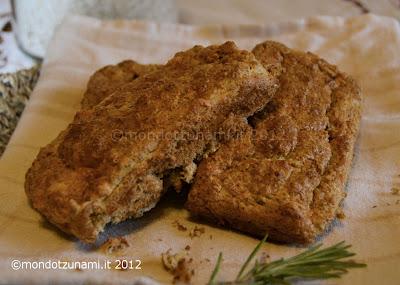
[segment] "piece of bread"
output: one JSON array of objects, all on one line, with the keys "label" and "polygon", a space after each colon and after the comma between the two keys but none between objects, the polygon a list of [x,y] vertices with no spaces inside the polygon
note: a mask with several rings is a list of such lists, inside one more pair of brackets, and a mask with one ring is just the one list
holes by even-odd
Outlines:
[{"label": "piece of bread", "polygon": [[34,207],[56,226],[86,242],[94,242],[107,223],[117,223],[131,217],[138,217],[156,205],[164,191],[163,180],[176,170],[185,170],[190,173],[195,161],[201,159],[210,146],[218,143],[218,137],[231,122],[240,121],[262,109],[277,89],[277,79],[268,73],[251,53],[237,49],[233,42],[228,42],[220,46],[201,47],[196,46],[187,51],[178,53],[164,66],[123,86],[93,107],[79,111],[70,125],[52,143],[41,149],[26,176],[25,190]]},{"label": "piece of bread", "polygon": [[81,104],[81,108],[90,108],[100,103],[103,99],[117,90],[124,85],[144,75],[156,70],[161,65],[150,64],[146,65],[140,64],[132,60],[126,60],[114,65],[108,65],[96,71],[91,77],[87,85],[87,89],[83,97]]},{"label": "piece of bread", "polygon": [[[90,78],[88,82],[87,87],[81,102],[81,109],[88,109],[93,107],[99,103],[105,98],[121,88],[125,85],[142,76],[154,71],[162,65],[150,64],[146,65],[140,64],[132,60],[126,60],[114,65],[108,65],[101,68],[94,73]],[[182,187],[186,184],[190,183],[197,168],[196,164],[192,164],[191,166],[183,169],[178,169],[171,171],[167,177],[163,179],[164,188],[173,188],[178,192],[180,192]]]},{"label": "piece of bread", "polygon": [[223,225],[261,237],[268,233],[271,240],[292,243],[310,243],[324,230],[329,222],[333,220],[342,200],[345,196],[344,190],[352,159],[354,146],[359,127],[361,112],[361,92],[354,80],[315,55],[292,50],[279,43],[268,41],[254,47],[253,53],[266,69],[279,75],[280,88],[265,109],[250,118],[244,135],[229,142],[199,164],[186,206],[191,213],[204,217]]}]

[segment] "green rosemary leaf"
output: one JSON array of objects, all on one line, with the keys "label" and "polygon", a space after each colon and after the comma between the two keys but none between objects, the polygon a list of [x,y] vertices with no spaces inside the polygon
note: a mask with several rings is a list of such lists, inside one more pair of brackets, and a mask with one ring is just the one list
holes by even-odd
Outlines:
[{"label": "green rosemary leaf", "polygon": [[251,253],[241,268],[235,280],[227,282],[215,282],[214,280],[219,270],[221,264],[222,254],[219,255],[216,266],[211,276],[209,284],[228,285],[264,285],[273,284],[290,285],[292,281],[300,279],[322,279],[339,278],[348,272],[348,269],[365,267],[367,265],[347,259],[355,254],[349,251],[350,245],[346,245],[344,241],[323,249],[321,244],[314,245],[300,254],[287,258],[283,258],[267,263],[263,263],[255,260],[254,265],[245,273],[246,270],[268,236],[265,236],[263,240],[259,243]]},{"label": "green rosemary leaf", "polygon": [[268,236],[268,234],[266,234],[264,238],[261,240],[248,257],[247,259],[241,268],[236,278],[236,280],[240,280],[241,277],[248,265],[255,256],[263,244],[266,240]]},{"label": "green rosemary leaf", "polygon": [[215,280],[216,277],[220,268],[220,265],[222,261],[222,252],[220,252],[218,256],[216,264],[214,269],[212,273],[209,281],[208,284],[214,284]]}]

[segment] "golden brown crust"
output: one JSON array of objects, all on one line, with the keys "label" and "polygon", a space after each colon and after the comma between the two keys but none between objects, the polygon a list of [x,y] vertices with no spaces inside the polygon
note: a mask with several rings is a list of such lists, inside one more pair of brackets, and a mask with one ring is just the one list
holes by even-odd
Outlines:
[{"label": "golden brown crust", "polygon": [[163,178],[172,170],[190,168],[195,159],[201,159],[208,147],[215,144],[217,140],[217,133],[224,125],[224,121],[230,117],[245,118],[264,107],[277,88],[276,78],[270,76],[250,52],[238,50],[231,41],[219,46],[202,47],[198,45],[187,51],[179,53],[165,65],[146,75],[124,85],[92,108],[79,111],[67,129],[61,133],[55,141],[41,150],[26,176],[25,189],[34,207],[62,230],[69,232],[86,242],[93,242],[106,223],[111,222],[115,223],[131,217],[138,217],[155,205],[163,192]]},{"label": "golden brown crust", "polygon": [[86,91],[83,97],[81,104],[81,108],[90,108],[98,104],[106,97],[125,84],[131,82],[139,77],[156,70],[160,66],[155,64],[143,65],[131,60],[126,60],[114,65],[108,65],[100,69],[93,74],[89,80]]},{"label": "golden brown crust", "polygon": [[360,90],[352,79],[313,54],[294,51],[278,43],[268,41],[256,46],[253,52],[267,70],[279,74],[280,88],[265,109],[251,118],[245,135],[220,147],[218,151],[200,163],[186,206],[193,213],[210,219],[222,224],[262,237],[268,232],[271,239],[276,241],[306,243],[313,241],[334,217],[341,201],[344,197],[344,189],[352,158],[354,145],[359,126],[361,107],[361,99]]}]

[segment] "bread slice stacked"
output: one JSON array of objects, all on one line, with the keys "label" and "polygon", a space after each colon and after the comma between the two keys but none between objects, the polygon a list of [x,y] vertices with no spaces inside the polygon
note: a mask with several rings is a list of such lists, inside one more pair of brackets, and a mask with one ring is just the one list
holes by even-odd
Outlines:
[{"label": "bread slice stacked", "polygon": [[85,242],[93,242],[108,222],[117,223],[131,217],[138,217],[155,206],[164,192],[163,181],[173,170],[190,171],[195,161],[199,161],[210,146],[217,144],[218,136],[227,122],[242,120],[262,109],[271,98],[277,87],[276,79],[269,74],[250,52],[238,50],[231,41],[219,46],[202,47],[196,46],[187,51],[178,53],[165,65],[122,86],[92,108],[84,108],[76,114],[72,123],[51,143],[42,149],[26,176],[25,188],[33,206],[51,222],[64,231],[71,233]]},{"label": "bread slice stacked", "polygon": [[189,50],[177,53],[166,65],[141,65],[132,61],[126,61],[114,66],[108,66],[96,72],[90,80],[79,111],[70,125],[52,142],[41,150],[26,175],[26,192],[33,206],[56,226],[86,242],[94,242],[106,224],[137,217],[154,207],[169,186],[180,189],[181,180],[191,185],[186,205],[190,212],[225,226],[259,236],[267,232],[276,241],[307,243],[313,241],[334,217],[344,196],[344,189],[352,158],[353,149],[360,119],[361,99],[359,88],[352,79],[313,54],[294,51],[278,43],[266,42],[256,46],[252,53],[238,49],[231,41],[222,45],[205,47],[196,46]]},{"label": "bread slice stacked", "polygon": [[359,126],[361,101],[360,91],[353,80],[313,54],[294,51],[280,44],[269,41],[256,46],[252,51],[267,70],[272,70],[279,78],[280,86],[274,97],[263,110],[250,119],[245,134],[220,147],[218,151],[200,163],[187,203],[189,211],[227,226],[262,237],[268,232],[270,239],[283,242],[310,243],[319,234],[334,217],[345,194],[344,189],[352,158],[354,145]]}]

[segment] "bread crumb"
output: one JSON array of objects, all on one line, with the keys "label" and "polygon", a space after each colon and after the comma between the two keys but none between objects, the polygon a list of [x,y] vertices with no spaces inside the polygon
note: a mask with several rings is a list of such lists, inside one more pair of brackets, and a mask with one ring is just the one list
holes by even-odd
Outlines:
[{"label": "bread crumb", "polygon": [[176,255],[177,254],[173,255],[169,252],[171,252],[171,248],[170,247],[167,251],[161,254],[162,263],[164,267],[167,271],[172,271],[177,266]]},{"label": "bread crumb", "polygon": [[183,259],[179,260],[178,265],[174,272],[174,276],[173,283],[175,284],[179,283],[180,284],[190,284],[195,272],[193,268],[191,268],[192,266],[192,259],[186,260],[187,259]]},{"label": "bread crumb", "polygon": [[188,245],[186,245],[185,250],[188,251],[192,248]]},{"label": "bread crumb", "polygon": [[189,233],[189,237],[191,238],[198,237],[205,233],[205,228],[203,227],[199,227],[195,226]]},{"label": "bread crumb", "polygon": [[176,219],[173,223],[174,227],[175,225],[176,227],[179,231],[187,231],[187,227],[182,224],[177,220]]},{"label": "bread crumb", "polygon": [[338,219],[343,220],[345,218],[345,214],[343,210],[341,209],[337,211],[336,216]]},{"label": "bread crumb", "polygon": [[127,240],[123,237],[112,237],[114,238],[110,238],[99,248],[106,254],[123,254],[126,249],[130,246]]},{"label": "bread crumb", "polygon": [[376,205],[375,205],[371,208],[376,208],[378,206]]},{"label": "bread crumb", "polygon": [[171,248],[161,255],[164,268],[169,272],[173,274],[173,284],[190,284],[191,280],[195,273],[193,266],[193,259],[188,257],[189,256],[179,253],[175,254],[171,254]]},{"label": "bread crumb", "polygon": [[395,195],[399,195],[400,193],[400,188],[393,187],[392,189],[391,187],[391,194]]}]

